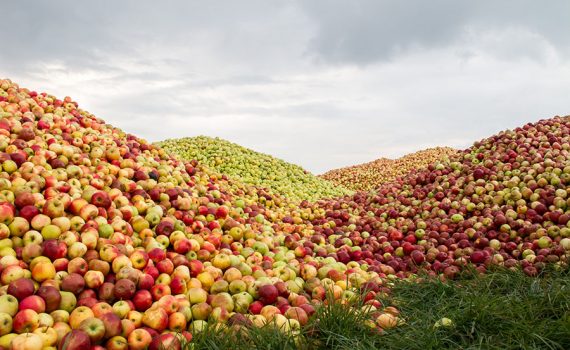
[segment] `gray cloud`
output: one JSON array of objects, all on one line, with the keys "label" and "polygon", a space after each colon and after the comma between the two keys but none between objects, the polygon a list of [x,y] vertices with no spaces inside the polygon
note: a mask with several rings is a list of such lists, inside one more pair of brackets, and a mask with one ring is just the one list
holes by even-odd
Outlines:
[{"label": "gray cloud", "polygon": [[567,18],[570,11],[570,3],[565,1],[538,2],[529,0],[491,1],[469,1],[437,0],[433,1],[363,0],[348,1],[336,0],[302,2],[307,12],[318,25],[316,34],[312,39],[308,48],[308,54],[322,61],[333,63],[343,63],[366,64],[393,59],[403,52],[443,47],[469,39],[469,32],[473,30],[501,30],[507,28],[523,29],[535,34],[534,40],[526,40],[526,46],[520,46],[516,56],[536,57],[532,42],[542,37],[554,45],[564,46],[566,50],[570,42],[570,23]]}]

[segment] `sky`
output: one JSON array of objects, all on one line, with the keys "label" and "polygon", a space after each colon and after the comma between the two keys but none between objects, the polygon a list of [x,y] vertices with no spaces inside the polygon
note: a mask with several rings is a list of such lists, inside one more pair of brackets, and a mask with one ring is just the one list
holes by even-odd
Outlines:
[{"label": "sky", "polygon": [[448,146],[462,149],[494,133],[553,116],[570,114],[570,1],[556,1],[360,0],[252,1],[89,1],[0,1],[2,11],[0,59],[0,77],[12,79],[21,86],[62,97],[71,96],[84,109],[130,133],[152,141],[198,135],[217,136],[300,165],[317,174],[335,168],[366,162],[382,157],[395,158],[427,147]]}]

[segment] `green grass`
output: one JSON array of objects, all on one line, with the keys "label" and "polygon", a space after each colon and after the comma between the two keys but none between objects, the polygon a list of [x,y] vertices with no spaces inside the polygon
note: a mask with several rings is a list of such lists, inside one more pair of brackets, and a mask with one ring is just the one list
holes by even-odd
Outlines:
[{"label": "green grass", "polygon": [[[323,304],[301,333],[305,336],[297,340],[292,336],[283,334],[270,325],[262,328],[255,328],[230,335],[218,327],[210,327],[201,333],[194,334],[193,347],[187,345],[185,349],[245,349],[249,350],[258,349],[354,349],[516,349],[570,349],[570,271],[566,269],[558,271],[548,271],[535,278],[528,277],[520,271],[500,270],[484,275],[466,272],[456,281],[441,281],[437,279],[426,279],[422,281],[395,281],[390,295],[383,300],[384,305],[397,305],[405,324],[380,335],[363,323],[372,315],[360,311],[360,303],[350,306],[335,303]],[[453,326],[434,328],[435,323],[443,317],[453,320]]]},{"label": "green grass", "polygon": [[[443,282],[436,280],[418,283],[402,281],[396,282],[392,291],[391,299],[398,301],[398,306],[407,324],[384,334],[381,348],[388,349],[570,349],[570,274],[568,270],[547,272],[537,278],[528,277],[519,271],[503,270],[481,276],[467,272],[459,281]],[[443,317],[453,320],[453,326],[434,328],[434,324]]]}]

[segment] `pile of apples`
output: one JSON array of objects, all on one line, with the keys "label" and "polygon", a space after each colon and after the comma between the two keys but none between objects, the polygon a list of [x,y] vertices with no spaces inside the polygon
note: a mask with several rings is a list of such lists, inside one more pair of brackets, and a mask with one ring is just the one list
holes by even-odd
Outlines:
[{"label": "pile of apples", "polygon": [[332,254],[339,262],[358,261],[370,271],[379,272],[381,277],[391,275],[403,277],[416,272],[421,268],[434,275],[441,274],[452,279],[467,265],[475,266],[480,272],[485,272],[491,264],[513,268],[522,268],[527,275],[534,276],[548,264],[567,266],[570,252],[570,122],[568,118],[555,117],[505,131],[476,143],[470,148],[450,157],[449,161],[431,164],[427,168],[412,172],[369,193],[360,192],[351,197],[338,200],[322,201],[314,205],[313,210],[326,212],[324,216],[312,220],[316,233],[310,240],[326,239],[339,249]]},{"label": "pile of apples", "polygon": [[385,288],[377,272],[367,271],[357,262],[340,262],[331,255],[337,249],[331,243],[311,238],[314,231],[311,221],[325,214],[306,206],[302,208],[281,197],[210,171],[196,161],[185,162],[135,136],[127,134],[84,111],[69,96],[63,99],[22,88],[9,80],[0,80],[0,349],[27,350],[52,349],[132,350],[165,348],[178,349],[209,323],[220,322],[232,326],[258,326],[272,322],[284,332],[297,332],[315,312],[315,307],[325,299],[327,291],[340,301],[354,300],[365,286],[368,307],[377,308],[377,326],[393,319],[374,297]]},{"label": "pile of apples", "polygon": [[420,169],[437,162],[446,162],[451,157],[455,155],[458,151],[452,148],[446,147],[435,147],[409,154],[394,160],[392,159],[382,158],[363,164],[331,170],[318,176],[336,184],[355,191],[370,191],[376,189],[382,184],[394,181],[399,177],[407,174],[412,171]]},{"label": "pile of apples", "polygon": [[212,138],[204,136],[170,139],[156,144],[167,151],[178,155],[184,160],[195,160],[222,174],[224,174],[241,182],[259,187],[281,195],[297,203],[303,200],[313,201],[324,198],[333,198],[353,193],[341,185],[332,183],[311,173],[297,165],[292,164],[266,154],[260,153],[228,141],[218,138]]}]

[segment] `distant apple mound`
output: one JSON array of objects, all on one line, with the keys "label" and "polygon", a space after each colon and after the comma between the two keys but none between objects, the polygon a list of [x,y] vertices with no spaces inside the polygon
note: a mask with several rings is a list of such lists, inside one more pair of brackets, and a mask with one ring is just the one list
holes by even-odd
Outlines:
[{"label": "distant apple mound", "polygon": [[169,152],[179,155],[184,160],[196,160],[216,171],[248,184],[264,188],[298,202],[302,200],[313,201],[324,198],[333,198],[352,193],[342,186],[317,177],[299,166],[284,161],[266,154],[260,153],[222,139],[200,136],[177,139],[172,139],[156,143]]},{"label": "distant apple mound", "polygon": [[393,181],[398,177],[406,175],[411,171],[423,168],[435,162],[445,162],[452,156],[457,154],[457,150],[447,147],[435,147],[410,154],[394,160],[393,159],[381,158],[371,162],[342,168],[329,171],[318,176],[339,185],[355,191],[369,191],[377,188],[383,184]]},{"label": "distant apple mound", "polygon": [[359,192],[353,196],[337,200],[319,201],[312,210],[325,213],[324,217],[312,220],[316,233],[311,239],[322,236],[338,248],[334,255],[339,261],[355,260],[370,265],[367,270],[379,272],[381,276],[395,274],[402,277],[416,273],[419,269],[453,278],[466,266],[472,266],[483,273],[492,265],[523,269],[527,275],[536,276],[548,263],[567,268],[570,255],[570,122],[568,118],[555,117],[506,131],[477,142],[471,148],[450,155],[446,161],[433,163],[382,185],[372,192]]}]

